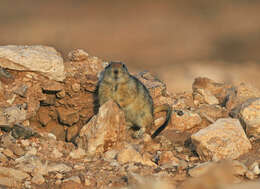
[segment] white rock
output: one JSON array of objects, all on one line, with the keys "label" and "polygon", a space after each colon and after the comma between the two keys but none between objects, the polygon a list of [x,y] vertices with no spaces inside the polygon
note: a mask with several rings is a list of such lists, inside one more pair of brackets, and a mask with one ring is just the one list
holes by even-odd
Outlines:
[{"label": "white rock", "polygon": [[[16,70],[35,71],[43,74],[51,79],[58,81],[63,81],[65,78],[63,59],[60,55],[53,47],[43,46],[23,46],[9,45],[7,46],[0,46],[0,60],[0,66],[7,68]],[[3,60],[7,58],[7,61]]]},{"label": "white rock", "polygon": [[248,152],[252,147],[250,142],[246,136],[244,131],[238,120],[229,118],[224,118],[222,119],[218,119],[217,121],[206,128],[202,129],[196,133],[191,136],[192,142],[196,146],[196,151],[199,155],[200,159],[205,160],[210,160],[217,161],[223,159],[236,159],[241,155]]}]

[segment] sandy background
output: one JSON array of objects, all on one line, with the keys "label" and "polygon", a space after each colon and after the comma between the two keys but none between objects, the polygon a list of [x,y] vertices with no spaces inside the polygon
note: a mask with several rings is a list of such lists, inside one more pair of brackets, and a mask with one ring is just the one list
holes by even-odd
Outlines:
[{"label": "sandy background", "polygon": [[80,0],[51,0],[37,1],[33,0],[19,1],[13,1],[1,0],[0,5],[0,45],[15,44],[38,44],[55,46],[65,57],[70,50],[77,48],[82,48],[91,54],[107,60],[120,60],[126,63],[130,71],[137,72],[146,70],[150,71],[166,82],[170,91],[177,92],[190,89],[194,78],[198,76],[206,76],[218,81],[233,83],[248,82],[260,89],[260,63],[260,21],[260,1],[256,0],[195,0],[191,1],[171,0],[134,0],[130,1]]}]

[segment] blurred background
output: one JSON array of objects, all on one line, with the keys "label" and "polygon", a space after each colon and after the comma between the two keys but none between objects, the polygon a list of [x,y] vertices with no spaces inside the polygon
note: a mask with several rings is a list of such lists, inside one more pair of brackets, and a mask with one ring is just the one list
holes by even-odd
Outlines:
[{"label": "blurred background", "polygon": [[91,55],[97,56],[105,60],[120,60],[126,63],[130,71],[134,73],[147,70],[155,74],[167,84],[169,90],[173,92],[189,91],[195,76],[206,76],[219,82],[235,83],[246,82],[260,89],[260,63],[260,20],[260,0],[192,0],[188,1],[178,0],[133,0],[129,1],[111,0],[55,0],[34,1],[36,0],[16,1],[0,0],[0,45],[14,44],[27,45],[39,44],[53,46],[66,57],[68,52],[75,48],[81,48],[85,50]]}]

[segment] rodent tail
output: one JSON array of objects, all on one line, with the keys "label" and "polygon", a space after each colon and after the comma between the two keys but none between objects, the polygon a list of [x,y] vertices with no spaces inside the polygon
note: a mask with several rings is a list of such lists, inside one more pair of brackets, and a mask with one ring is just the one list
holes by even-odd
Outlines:
[{"label": "rodent tail", "polygon": [[157,113],[163,111],[167,112],[165,122],[150,136],[153,138],[154,138],[158,135],[159,135],[161,131],[163,131],[168,124],[170,120],[172,112],[172,110],[171,106],[167,104],[162,104],[164,105],[161,105],[157,107],[154,109],[154,113]]}]

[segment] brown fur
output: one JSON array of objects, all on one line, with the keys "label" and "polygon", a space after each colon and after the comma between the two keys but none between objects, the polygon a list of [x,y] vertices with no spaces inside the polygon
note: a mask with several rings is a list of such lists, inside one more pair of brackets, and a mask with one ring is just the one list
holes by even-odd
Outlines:
[{"label": "brown fur", "polygon": [[[127,123],[128,126],[137,130],[134,134],[134,137],[138,138],[142,136],[146,130],[153,125],[153,112],[154,114],[153,102],[148,90],[138,79],[131,75],[129,73],[126,67],[123,63],[119,62],[111,62],[105,69],[102,76],[98,86],[98,100],[100,106],[107,101],[111,99],[118,104],[120,108],[124,111]],[[166,126],[170,118],[171,109],[169,105],[163,105],[165,106],[160,106],[154,111],[167,111],[167,117],[165,122],[152,136],[153,138],[159,134]]]}]

